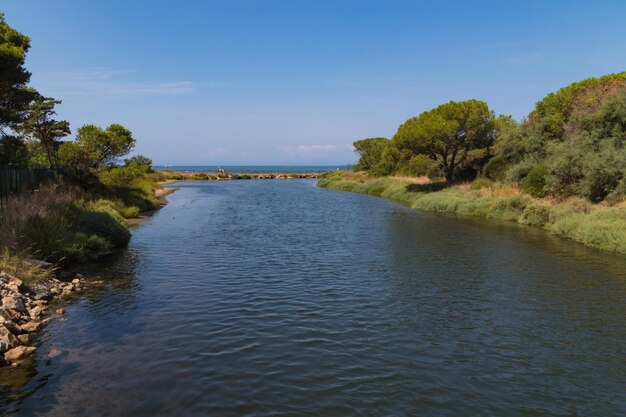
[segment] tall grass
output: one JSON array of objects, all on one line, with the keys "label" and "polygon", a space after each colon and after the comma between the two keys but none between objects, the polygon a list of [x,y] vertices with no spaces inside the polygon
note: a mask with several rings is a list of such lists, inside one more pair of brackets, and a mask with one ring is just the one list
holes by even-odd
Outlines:
[{"label": "tall grass", "polygon": [[534,198],[514,187],[485,180],[480,180],[468,185],[443,188],[443,184],[433,183],[429,184],[412,182],[401,178],[372,178],[363,173],[341,171],[325,174],[317,184],[321,187],[368,194],[391,199],[419,210],[510,221],[542,228],[561,237],[571,239],[597,249],[626,254],[626,206],[608,206],[594,205],[581,198],[574,198],[563,201],[553,201]]}]

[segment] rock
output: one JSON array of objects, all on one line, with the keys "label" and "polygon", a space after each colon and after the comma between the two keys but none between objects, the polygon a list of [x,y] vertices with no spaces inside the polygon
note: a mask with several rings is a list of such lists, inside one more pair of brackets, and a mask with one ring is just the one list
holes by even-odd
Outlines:
[{"label": "rock", "polygon": [[54,295],[58,294],[59,292],[59,291],[58,287],[55,286],[50,288],[50,292],[51,296]]},{"label": "rock", "polygon": [[65,312],[64,308],[58,308],[55,312],[55,314],[59,315],[63,315]]},{"label": "rock", "polygon": [[17,336],[18,339],[21,344],[27,344],[31,342],[32,336],[29,334],[22,334]]},{"label": "rock", "polygon": [[0,353],[3,353],[19,345],[19,340],[4,324],[0,326]]},{"label": "rock", "polygon": [[35,320],[28,322],[19,326],[21,330],[28,333],[37,331],[41,326],[43,323],[39,321]]},{"label": "rock", "polygon": [[18,311],[21,313],[27,313],[24,303],[21,298],[14,296],[7,295],[9,296],[2,297],[2,305],[5,309]]},{"label": "rock", "polygon": [[73,284],[78,284],[80,283],[80,279],[78,278],[76,278],[71,281]]},{"label": "rock", "polygon": [[43,312],[45,308],[44,306],[37,306],[30,310],[30,317],[35,318],[36,318],[40,317]]},{"label": "rock", "polygon": [[52,294],[50,290],[42,289],[38,289],[35,293],[33,297],[34,300],[39,301],[48,301],[52,298]]},{"label": "rock", "polygon": [[7,362],[12,362],[23,359],[31,355],[36,349],[36,347],[23,346],[19,346],[7,351],[4,355],[4,357]]},{"label": "rock", "polygon": [[5,321],[3,324],[11,333],[15,335],[20,335],[18,334],[22,333],[21,329],[12,321]]},{"label": "rock", "polygon": [[52,263],[40,260],[39,260],[32,259],[28,261],[33,265],[36,265],[41,267],[45,269],[51,269],[55,266]]},{"label": "rock", "polygon": [[34,301],[31,303],[36,306],[45,306],[47,303],[47,301],[42,299]]},{"label": "rock", "polygon": [[48,357],[53,358],[59,356],[63,353],[60,349],[54,348],[52,348],[49,353],[48,356]]}]

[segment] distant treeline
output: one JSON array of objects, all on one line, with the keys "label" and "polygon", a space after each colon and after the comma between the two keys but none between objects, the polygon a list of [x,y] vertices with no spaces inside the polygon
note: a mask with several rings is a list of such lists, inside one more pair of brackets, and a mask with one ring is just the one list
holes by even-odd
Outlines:
[{"label": "distant treeline", "polygon": [[496,116],[485,102],[477,100],[445,103],[403,123],[391,140],[384,138],[369,138],[353,142],[360,159],[355,168],[376,176],[400,175],[419,176],[445,179],[449,184],[483,177],[491,180],[519,185],[526,192],[535,197],[548,197],[565,198],[571,196],[584,197],[593,202],[623,202],[626,194],[626,72],[576,82],[546,96],[523,121],[517,122],[509,116]]}]

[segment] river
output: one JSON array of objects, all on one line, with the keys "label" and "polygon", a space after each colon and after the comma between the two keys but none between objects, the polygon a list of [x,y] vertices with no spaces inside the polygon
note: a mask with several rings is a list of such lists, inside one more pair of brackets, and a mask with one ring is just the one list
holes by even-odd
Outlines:
[{"label": "river", "polygon": [[39,336],[40,346],[32,366],[2,372],[0,414],[52,416],[626,416],[626,259],[595,251],[531,228],[421,213],[379,198],[318,188],[312,180],[271,180],[180,183],[169,204],[135,230],[129,249],[102,264],[85,267],[84,273],[95,283],[67,306],[66,314],[47,325]]}]

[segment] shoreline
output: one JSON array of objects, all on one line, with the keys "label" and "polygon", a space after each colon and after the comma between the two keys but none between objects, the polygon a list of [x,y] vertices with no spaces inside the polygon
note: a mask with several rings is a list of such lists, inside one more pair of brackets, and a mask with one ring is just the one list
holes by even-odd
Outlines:
[{"label": "shoreline", "polygon": [[[70,296],[81,291],[89,282],[80,273],[64,271],[56,268],[51,263],[35,260],[29,260],[30,264],[37,265],[46,270],[48,277],[30,284],[6,271],[0,270],[0,368],[11,367],[15,368],[31,361],[40,343],[32,343],[43,326],[55,318],[60,318],[65,312],[65,305]],[[143,212],[135,219],[126,219],[126,225],[130,228],[138,226],[162,208],[169,203],[166,197],[179,189],[174,187],[157,188],[154,193],[159,203],[157,208]],[[175,181],[166,181],[157,184],[162,185],[172,184]]]},{"label": "shoreline", "polygon": [[362,172],[340,171],[325,175],[318,183],[318,187],[371,195],[386,198],[419,211],[453,215],[461,217],[499,220],[537,227],[548,233],[583,244],[589,248],[610,252],[620,255],[626,255],[626,204],[613,206],[593,204],[581,198],[574,198],[562,201],[535,198],[523,193],[515,187],[498,183],[491,183],[486,185],[464,184],[448,187],[441,183],[423,181],[417,178],[371,177]]}]

